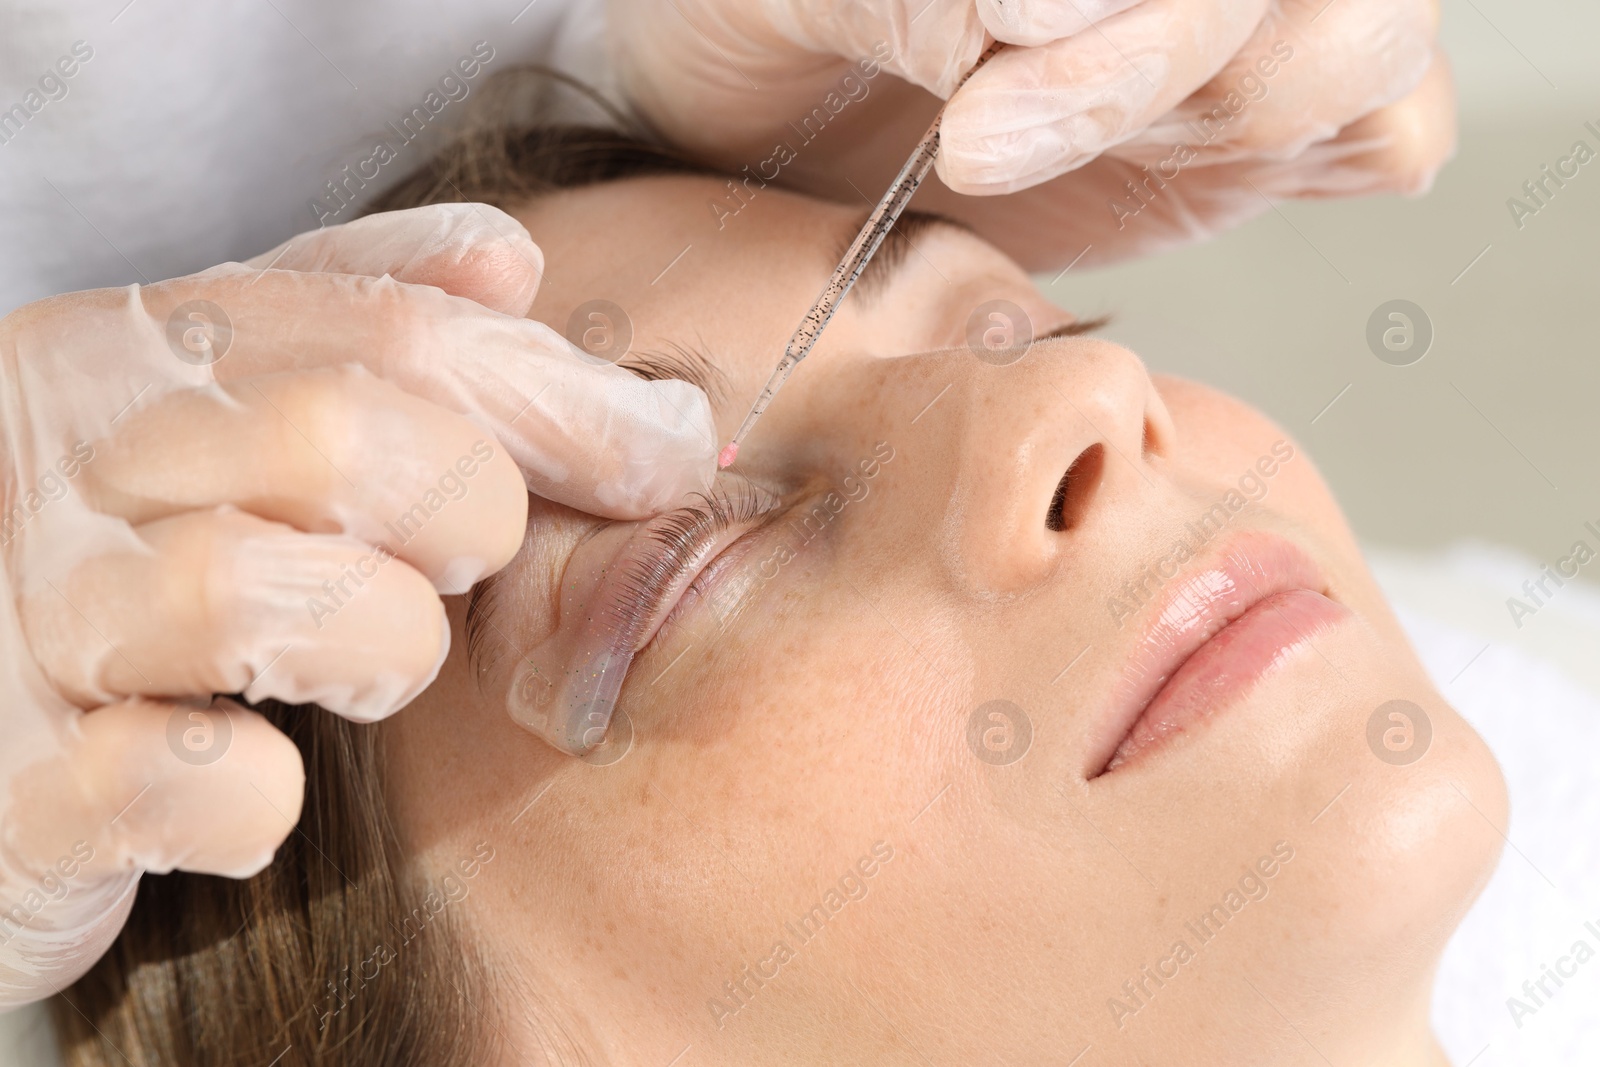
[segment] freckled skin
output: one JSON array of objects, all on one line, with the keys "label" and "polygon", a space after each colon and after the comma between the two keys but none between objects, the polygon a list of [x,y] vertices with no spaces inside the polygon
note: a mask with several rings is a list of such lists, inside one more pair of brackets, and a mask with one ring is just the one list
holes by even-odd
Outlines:
[{"label": "freckled skin", "polygon": [[[1432,966],[1492,868],[1505,822],[1504,788],[1488,751],[1428,683],[1304,447],[1245,405],[1192,382],[1149,376],[1131,352],[1089,337],[1041,342],[1009,367],[986,364],[963,347],[971,309],[996,298],[1022,306],[1038,335],[1068,322],[1015,265],[973,237],[936,228],[923,233],[895,281],[870,301],[851,298],[745,444],[736,468],[792,502],[822,500],[885,441],[895,457],[769,580],[750,576],[775,545],[762,542],[717,581],[733,591],[724,616],[696,603],[637,656],[618,708],[634,727],[627,755],[602,767],[561,755],[515,725],[504,710],[505,664],[552,625],[550,569],[594,522],[542,506],[495,615],[496,666],[477,676],[465,664],[462,604],[450,605],[456,640],[439,681],[387,729],[397,824],[423,866],[487,839],[500,856],[463,904],[497,963],[541,994],[544,1015],[602,1062],[665,1064],[690,1044],[694,1063],[1063,1063],[1091,1044],[1094,1064],[1443,1064],[1426,1024]],[[859,213],[768,190],[719,233],[704,207],[720,183],[680,178],[633,181],[554,195],[520,212],[552,266],[532,314],[559,323],[586,299],[612,299],[632,318],[636,350],[693,342],[728,376],[718,433],[732,434]],[[1280,441],[1294,449],[1230,527],[1277,532],[1308,553],[1354,619],[1299,650],[1237,703],[1111,774],[1085,781],[1083,755],[1140,631],[1106,606]],[[1280,843],[1294,855],[1159,989],[1143,976]],[[1391,698],[1423,706],[1434,731],[1426,757],[1406,767],[1377,760],[1365,741],[1368,715]],[[981,761],[967,739],[974,708],[998,698],[1022,707],[1033,732],[1024,756],[1006,764]],[[1097,443],[1104,453],[1072,527],[1050,531],[1044,520],[1063,471]],[[513,1040],[532,1049],[531,1024],[509,982],[502,1012]],[[803,939],[795,925],[823,905],[823,932]],[[852,876],[878,844],[893,857]],[[1123,986],[1142,979],[1152,992],[1134,1001]]]}]

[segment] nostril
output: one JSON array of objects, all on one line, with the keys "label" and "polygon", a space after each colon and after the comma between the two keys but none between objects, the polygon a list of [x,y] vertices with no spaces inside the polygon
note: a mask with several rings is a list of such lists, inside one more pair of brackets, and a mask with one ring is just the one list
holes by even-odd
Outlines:
[{"label": "nostril", "polygon": [[1155,427],[1152,421],[1148,418],[1144,420],[1141,447],[1142,455],[1146,457],[1159,454],[1161,450]]},{"label": "nostril", "polygon": [[1054,492],[1046,517],[1046,527],[1053,532],[1062,532],[1072,528],[1078,524],[1099,481],[1104,458],[1104,447],[1098,443],[1080,453],[1062,476]]}]

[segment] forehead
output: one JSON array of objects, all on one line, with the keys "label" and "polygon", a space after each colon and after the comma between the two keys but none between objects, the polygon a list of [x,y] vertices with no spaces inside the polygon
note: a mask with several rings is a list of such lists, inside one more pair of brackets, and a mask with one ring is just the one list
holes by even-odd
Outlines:
[{"label": "forehead", "polygon": [[779,348],[827,278],[843,240],[859,221],[859,210],[766,188],[735,195],[727,179],[676,176],[627,180],[560,192],[540,199],[516,213],[545,253],[545,275],[533,315],[560,328],[574,310],[591,301],[609,301],[622,311],[636,336],[692,340],[695,336],[757,342],[774,333]]}]

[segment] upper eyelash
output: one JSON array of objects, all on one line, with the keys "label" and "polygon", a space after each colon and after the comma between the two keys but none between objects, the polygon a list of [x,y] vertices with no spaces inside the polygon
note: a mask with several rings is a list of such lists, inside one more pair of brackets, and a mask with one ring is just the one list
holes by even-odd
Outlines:
[{"label": "upper eyelash", "polygon": [[[703,545],[739,523],[748,522],[772,510],[773,497],[747,480],[740,480],[731,490],[718,486],[701,497],[701,503],[687,506],[654,519],[646,534],[662,551],[629,560],[619,579],[618,587],[602,608],[622,631],[653,618],[661,602],[699,545]],[[466,627],[469,663],[478,679],[499,660],[499,653],[493,652],[488,637],[493,621],[504,571],[483,579],[472,588],[468,598]]]},{"label": "upper eyelash", "polygon": [[653,519],[643,535],[659,547],[659,551],[634,556],[627,561],[615,587],[617,593],[604,608],[620,631],[635,627],[654,617],[683,571],[708,543],[735,526],[754,520],[772,511],[772,497],[748,481],[739,481],[731,490],[719,486],[700,496],[701,503],[686,506]]}]

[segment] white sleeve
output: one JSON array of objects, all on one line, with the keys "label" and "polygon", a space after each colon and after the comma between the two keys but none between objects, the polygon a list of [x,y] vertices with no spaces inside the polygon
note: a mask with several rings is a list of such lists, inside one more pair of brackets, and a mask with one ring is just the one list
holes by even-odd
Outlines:
[{"label": "white sleeve", "polygon": [[[320,222],[317,204],[349,188],[357,202],[327,222],[348,221],[371,196],[425,161],[428,142],[412,144],[403,127],[452,128],[464,112],[463,82],[473,94],[488,76],[522,63],[549,65],[617,99],[615,74],[606,47],[604,0],[384,0],[276,0],[269,4],[210,4],[194,11],[128,0],[8,0],[0,6],[0,203],[0,315],[30,301],[63,292],[169,278],[252,256]],[[376,173],[373,153],[381,141],[393,147]],[[460,64],[482,73],[462,78]]]},{"label": "white sleeve", "polygon": [[619,88],[620,83],[606,33],[608,5],[600,0],[580,0],[568,6],[551,41],[551,55],[558,58],[551,65],[593,88],[620,110],[628,111],[629,105]]}]

